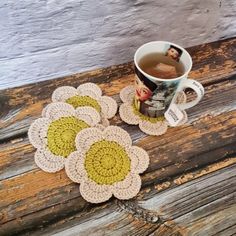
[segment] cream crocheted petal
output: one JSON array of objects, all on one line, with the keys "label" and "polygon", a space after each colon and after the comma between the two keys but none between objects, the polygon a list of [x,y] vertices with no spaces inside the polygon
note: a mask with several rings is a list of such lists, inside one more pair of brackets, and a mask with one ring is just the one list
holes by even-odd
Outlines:
[{"label": "cream crocheted petal", "polygon": [[134,173],[138,173],[136,174],[142,173],[148,168],[149,162],[149,156],[147,152],[143,149],[137,146],[134,146],[127,148],[127,150],[126,150],[131,160],[131,172]]},{"label": "cream crocheted petal", "polygon": [[96,128],[92,127],[94,128],[88,128],[83,130],[78,133],[75,140],[76,148],[79,150],[83,150],[85,152],[89,149],[91,145],[95,142],[103,139],[103,133],[100,129]]},{"label": "cream crocheted petal", "polygon": [[96,128],[100,129],[98,130],[104,131],[104,129],[108,126],[101,125],[103,124],[97,124],[93,127]]},{"label": "cream crocheted petal", "polygon": [[99,123],[101,119],[100,114],[94,108],[87,106],[83,106],[85,107],[80,107],[76,108],[75,115],[78,119],[85,121],[88,125],[93,126]]},{"label": "cream crocheted petal", "polygon": [[88,96],[90,96],[96,99],[100,98],[102,95],[102,89],[101,91],[100,87],[93,83],[86,83],[84,84],[83,84],[79,86],[78,86],[77,90],[79,95]]},{"label": "cream crocheted petal", "polygon": [[166,121],[162,121],[154,123],[152,123],[148,121],[141,121],[139,124],[139,128],[145,133],[150,135],[154,135],[156,136],[164,134],[167,130],[168,126]]},{"label": "cream crocheted petal", "polygon": [[84,168],[84,153],[83,153],[80,151],[76,151],[72,153],[66,158],[65,166],[65,170],[68,177],[74,182],[80,183],[81,182],[83,178],[87,178],[87,174]]},{"label": "cream crocheted petal", "polygon": [[52,101],[55,102],[65,102],[68,98],[78,95],[78,92],[76,88],[69,86],[61,86],[63,87],[59,87],[53,92],[52,97]]},{"label": "cream crocheted petal", "polygon": [[36,120],[31,124],[31,125],[28,131],[28,135],[30,143],[36,148],[38,148],[46,146],[47,142],[47,133],[48,127],[51,121],[50,119],[46,118],[40,118]]},{"label": "cream crocheted petal", "polygon": [[52,103],[46,106],[44,114],[44,116],[50,119],[54,120],[58,119],[62,117],[73,116],[75,115],[75,110],[72,105],[62,102],[54,102],[56,103]]},{"label": "cream crocheted petal", "polygon": [[123,181],[115,183],[113,186],[113,193],[116,198],[123,200],[132,198],[136,196],[140,190],[141,186],[141,180],[140,176],[136,174],[131,173],[126,176],[126,177]]},{"label": "cream crocheted petal", "polygon": [[127,132],[121,128],[120,128],[116,126],[108,126],[104,131],[104,135],[103,133],[104,139],[111,141],[114,141],[121,145],[122,146],[127,147],[132,145],[132,140],[128,132]]},{"label": "cream crocheted petal", "polygon": [[100,100],[99,101],[99,102],[101,106],[102,112],[106,118],[110,119],[110,118],[114,117],[117,111],[117,105],[116,101],[112,98],[107,96],[102,96]]},{"label": "cream crocheted petal", "polygon": [[128,103],[125,103],[121,104],[121,105],[119,109],[119,113],[122,120],[126,123],[131,125],[135,125],[139,124],[140,120],[141,121],[140,117],[134,114],[133,111],[132,105],[131,105]]},{"label": "cream crocheted petal", "polygon": [[94,182],[91,180],[87,179],[86,181],[82,181],[80,185],[80,192],[83,198],[87,201],[93,203],[99,203],[107,201],[108,199],[112,197],[112,190],[111,186],[107,185],[99,185]]},{"label": "cream crocheted petal", "polygon": [[123,103],[127,103],[132,104],[134,97],[135,93],[135,89],[134,86],[128,86],[124,88],[120,91],[120,97]]},{"label": "cream crocheted petal", "polygon": [[105,127],[109,126],[110,124],[109,120],[105,117],[103,113],[101,113],[100,116],[101,116],[101,120],[100,123]]},{"label": "cream crocheted petal", "polygon": [[43,116],[41,117],[46,117],[46,113],[47,107],[46,105],[42,110],[41,114]]},{"label": "cream crocheted petal", "polygon": [[60,156],[57,156],[52,153],[49,150],[41,148],[35,152],[35,161],[36,165],[44,171],[46,172],[53,173],[59,171],[64,168],[65,162],[65,158]]}]

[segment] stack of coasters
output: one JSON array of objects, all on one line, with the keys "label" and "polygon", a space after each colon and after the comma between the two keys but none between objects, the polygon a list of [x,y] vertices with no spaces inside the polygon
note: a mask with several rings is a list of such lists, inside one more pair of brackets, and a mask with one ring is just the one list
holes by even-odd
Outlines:
[{"label": "stack of coasters", "polygon": [[53,102],[44,108],[42,112],[42,117],[34,121],[31,125],[28,132],[30,142],[37,149],[35,153],[35,164],[44,171],[51,173],[59,171],[65,167],[67,175],[71,180],[80,184],[80,191],[85,200],[94,203],[98,203],[106,201],[113,195],[120,199],[129,199],[137,195],[141,187],[141,179],[139,175],[147,169],[149,162],[149,157],[146,151],[141,148],[136,146],[132,146],[132,141],[128,133],[119,127],[109,126],[109,119],[115,115],[117,110],[117,104],[114,99],[106,96],[102,96],[102,91],[97,85],[90,83],[80,85],[77,89],[69,86],[65,86],[58,88],[53,92],[52,99]]}]

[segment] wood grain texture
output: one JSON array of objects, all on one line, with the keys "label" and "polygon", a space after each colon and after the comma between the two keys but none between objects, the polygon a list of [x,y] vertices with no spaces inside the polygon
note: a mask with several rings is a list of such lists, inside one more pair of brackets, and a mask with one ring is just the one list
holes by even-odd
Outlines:
[{"label": "wood grain texture", "polygon": [[192,181],[161,192],[155,189],[151,191],[144,188],[142,200],[134,201],[115,201],[96,207],[84,210],[84,211],[50,225],[45,229],[40,229],[33,234],[36,235],[49,235],[53,234],[60,236],[78,235],[85,236],[98,236],[115,234],[119,236],[128,235],[158,235],[162,236],[179,235],[223,235],[227,236],[235,233],[236,213],[235,215],[236,205],[236,164],[224,168],[202,176]]},{"label": "wood grain texture", "polygon": [[[234,110],[236,106],[236,81],[231,80],[211,85],[206,87],[206,94],[204,98],[198,106],[189,110],[189,120],[197,124],[197,120],[200,117],[207,119],[209,119],[212,117],[228,111]],[[32,160],[32,156],[34,149],[28,142],[28,140],[25,136],[24,138],[13,140],[9,143],[1,146],[2,152],[0,156],[2,158],[2,162],[0,163],[0,167],[2,167],[2,172],[0,168],[0,179],[5,177],[3,176],[10,177],[13,175],[10,173],[16,174],[16,173],[20,174],[27,170],[31,170],[36,167],[31,165],[35,162]],[[119,118],[117,115],[112,121],[112,125],[120,125],[130,133],[133,140],[135,142],[146,135],[141,132],[137,127],[125,125]],[[24,155],[24,159],[22,161],[21,155]],[[117,101],[119,102],[118,96],[116,96]],[[11,164],[15,162],[15,165]],[[11,143],[14,142],[14,145]],[[21,164],[24,162],[24,165]]]},{"label": "wood grain texture", "polygon": [[[182,173],[223,159],[232,155],[236,152],[236,138],[234,134],[236,133],[236,112],[229,112],[213,118],[201,121],[194,125],[177,128],[171,130],[161,137],[155,137],[151,136],[143,138],[135,144],[147,150],[151,159],[149,168],[142,177],[143,182],[143,186],[146,186],[159,183]],[[59,207],[59,215],[72,204],[69,200],[76,197],[80,204],[79,208],[88,205],[81,197],[76,184],[71,183],[63,171],[53,174],[46,173],[38,169],[33,162],[33,153],[31,148],[31,161],[32,165],[31,169],[23,172],[22,174],[3,179],[1,182],[2,189],[0,190],[1,202],[1,212],[2,214],[1,223],[10,222],[15,219],[36,211],[41,211],[44,209],[46,214],[53,209],[57,208],[56,205],[63,203],[65,205]],[[25,164],[17,163],[16,165],[19,169],[25,167]],[[8,172],[14,173],[15,165],[12,165],[11,172],[8,167]],[[25,151],[23,147],[22,152],[17,154],[22,156]],[[34,218],[37,222],[39,223],[40,219]],[[209,145],[203,145],[206,141]],[[30,205],[25,204],[30,201]],[[12,155],[13,160],[15,155]]]},{"label": "wood grain texture", "polygon": [[[188,110],[190,123],[183,126],[168,129],[168,132],[160,137],[156,137],[144,135],[136,126],[129,126],[120,121],[118,114],[110,123],[122,127],[130,133],[133,141],[137,145],[143,147],[150,154],[150,165],[148,169],[142,176],[143,188],[134,200],[123,202],[112,199],[106,203],[97,205],[87,203],[80,195],[78,186],[70,181],[63,171],[53,174],[45,173],[36,167],[33,160],[34,148],[29,144],[26,132],[31,122],[39,116],[44,105],[50,102],[50,94],[56,87],[69,84],[74,86],[87,81],[97,82],[106,94],[112,96],[120,103],[118,95],[119,90],[133,81],[132,63],[130,63],[59,79],[2,91],[1,109],[0,154],[0,235],[43,234],[50,235],[58,231],[60,235],[86,235],[108,235],[114,232],[118,235],[202,235],[206,232],[210,235],[217,234],[229,235],[235,233],[235,225],[231,224],[235,219],[235,196],[233,192],[235,187],[236,139],[236,91],[235,68],[236,63],[234,49],[236,42],[235,38],[222,41],[191,48],[189,48],[196,64],[190,76],[200,81],[205,85],[206,93],[204,98],[197,107]],[[216,229],[211,230],[205,222],[209,220]],[[217,227],[217,222],[221,223],[222,227]],[[212,180],[216,186],[210,186]]]},{"label": "wood grain texture", "polygon": [[[30,123],[39,116],[43,107],[50,102],[50,97],[52,93],[58,86],[69,85],[77,87],[78,85],[87,81],[94,82],[100,84],[105,94],[112,96],[117,94],[119,90],[132,82],[132,75],[133,71],[131,62],[114,67],[110,67],[106,69],[101,69],[85,73],[77,74],[76,75],[30,85],[17,88],[0,91],[0,110],[2,111],[0,119],[0,126],[1,130],[0,135],[0,141],[7,138],[9,139],[15,136],[19,136],[27,132]],[[188,50],[193,57],[194,67],[189,76],[198,80],[204,85],[218,81],[225,80],[229,80],[235,75],[236,61],[236,38],[227,40],[190,48]]]}]

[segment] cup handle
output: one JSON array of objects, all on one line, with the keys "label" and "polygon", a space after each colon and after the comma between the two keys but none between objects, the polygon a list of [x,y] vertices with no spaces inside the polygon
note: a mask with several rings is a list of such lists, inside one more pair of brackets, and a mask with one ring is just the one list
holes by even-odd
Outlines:
[{"label": "cup handle", "polygon": [[186,88],[190,88],[194,90],[196,92],[197,96],[198,97],[194,100],[193,101],[181,104],[178,104],[179,109],[182,110],[188,109],[194,106],[199,103],[202,98],[204,95],[204,87],[198,81],[190,79],[188,79],[184,81],[180,89],[180,91],[181,91]]}]

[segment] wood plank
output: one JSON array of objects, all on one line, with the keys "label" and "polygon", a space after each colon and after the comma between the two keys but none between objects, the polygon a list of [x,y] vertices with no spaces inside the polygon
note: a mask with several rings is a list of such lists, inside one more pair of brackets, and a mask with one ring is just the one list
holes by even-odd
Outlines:
[{"label": "wood plank", "polygon": [[[51,102],[51,95],[54,90],[59,86],[68,85],[76,87],[80,84],[87,82],[94,82],[102,84],[104,81],[108,87],[110,79],[114,80],[122,76],[123,86],[120,79],[115,82],[121,86],[119,87],[125,87],[128,81],[130,81],[131,76],[125,73],[131,73],[132,68],[131,64],[124,64],[116,67],[112,67],[102,70],[93,71],[59,79],[41,82],[36,84],[29,85],[22,87],[0,91],[0,108],[1,112],[0,121],[0,142],[13,137],[17,137],[26,133],[28,129],[30,124],[35,118],[39,117],[44,106],[45,106]],[[112,93],[113,88],[108,90]]]},{"label": "wood plank", "polygon": [[38,227],[38,230],[31,232],[35,235],[46,235],[69,236],[73,235],[90,236],[109,235],[113,234],[118,235],[135,235],[139,236],[152,235],[158,236],[167,235],[222,235],[227,236],[236,234],[236,216],[235,212],[236,208],[236,164],[230,166],[208,174],[184,184],[179,185],[160,192],[156,189],[151,195],[149,191],[143,191],[143,196],[142,200],[134,201],[115,201],[75,214],[51,224],[46,228],[42,228]]},{"label": "wood plank", "polygon": [[[236,224],[236,216],[235,212],[236,208],[236,172],[235,174],[236,165],[234,165],[221,170],[187,183],[176,188],[174,188],[156,195],[151,198],[147,196],[148,200],[143,199],[142,207],[146,209],[152,209],[152,211],[159,211],[163,220],[167,221],[172,220],[179,227],[185,230],[187,235],[213,235],[219,231],[227,228]],[[161,235],[157,230],[156,235]]]},{"label": "wood plank", "polygon": [[232,225],[234,226],[230,226],[227,228],[222,229],[224,230],[220,230],[214,235],[216,236],[218,236],[223,235],[221,236],[225,235],[229,235],[231,236],[235,235],[236,229],[236,225]]},{"label": "wood plank", "polygon": [[227,40],[227,44],[224,40],[200,45],[190,48],[189,52],[193,59],[193,69],[191,73],[190,72],[190,77],[195,78],[201,78],[201,81],[204,85],[214,83],[212,82],[221,81],[226,77],[235,74],[236,64],[236,37]]},{"label": "wood plank", "polygon": [[[236,80],[231,80],[220,83],[211,85],[206,88],[206,94],[204,98],[198,106],[187,111],[189,115],[189,123],[196,122],[201,117],[207,119],[220,114],[224,112],[230,111],[236,109]],[[36,168],[32,157],[34,152],[34,148],[28,143],[28,137],[23,137],[19,139],[13,140],[7,144],[0,144],[0,180],[6,178],[7,178],[30,171]],[[120,126],[129,132],[134,142],[137,142],[138,140],[147,136],[140,131],[138,127],[126,125],[120,119],[118,114],[111,122],[114,125]],[[118,97],[116,101],[120,101]]]},{"label": "wood plank", "polygon": [[[212,116],[220,114],[224,112],[234,110],[236,107],[236,80],[230,80],[222,83],[216,84],[211,85],[206,88],[206,94],[204,98],[198,106],[189,110],[188,109],[189,119],[190,122],[196,121],[200,117],[212,118]],[[10,142],[7,146],[5,145],[0,145],[1,152],[0,167],[2,167],[0,173],[0,180],[2,175],[7,177],[25,172],[31,170],[30,167],[35,168],[31,157],[34,150],[30,144],[26,144],[28,139],[24,136],[22,144],[16,144],[12,145]],[[131,134],[132,138],[135,142],[139,139],[146,136],[136,127],[127,125],[122,122],[117,115],[111,123],[115,125],[120,125],[125,129]],[[22,160],[21,155],[25,155]],[[12,140],[13,143],[17,141]],[[27,165],[26,167],[24,163]]]},{"label": "wood plank", "polygon": [[[77,87],[80,84],[86,82],[94,82],[100,84],[106,94],[113,95],[117,94],[119,90],[131,82],[133,76],[132,63],[127,63],[121,65],[78,74],[57,79],[19,87],[0,91],[0,110],[2,111],[0,119],[0,126],[1,130],[0,135],[0,141],[21,135],[27,132],[29,125],[35,118],[39,116],[43,107],[50,102],[50,96],[53,90],[58,87],[64,85],[69,85]],[[226,79],[227,77],[235,74],[236,62],[235,51],[236,39],[233,38],[216,42],[193,47],[188,49],[193,58],[194,66],[192,71],[189,76],[197,79],[205,85]]]},{"label": "wood plank", "polygon": [[[231,111],[236,109],[236,73],[235,75],[228,77],[228,79],[227,80],[220,83],[214,84],[208,85],[210,86],[205,87],[205,94],[203,98],[200,103],[196,106],[185,111],[188,113],[190,123],[196,121],[201,117],[210,117],[215,116],[221,114],[225,112]],[[187,96],[190,97],[192,96]]]},{"label": "wood plank", "polygon": [[[148,198],[143,197],[142,201],[138,202],[141,209],[136,206],[138,205],[128,202],[118,204],[134,222],[135,220],[140,227],[136,226],[134,231],[129,230],[129,226],[133,223],[126,225],[128,221],[117,221],[113,225],[119,229],[113,232],[122,235],[132,233],[132,235],[149,235],[150,231],[137,231],[142,228],[142,223],[146,222],[146,227],[150,230],[155,230],[154,235],[166,235],[165,232],[178,233],[181,235],[213,235],[219,231],[235,225],[236,213],[235,215],[236,203],[235,195],[236,185],[236,177],[235,175],[236,165],[214,173],[183,185],[151,196],[147,194]],[[107,235],[111,234],[110,227],[106,227],[107,224],[112,224],[112,222],[103,222],[103,227],[95,226],[94,230],[87,227],[85,232],[80,226],[78,218],[76,219],[77,225],[76,230],[81,229],[81,232],[85,235],[96,235],[97,230],[102,230]],[[67,233],[66,235],[71,235],[71,229],[60,232],[59,236]],[[142,208],[148,210],[144,216],[141,214],[137,214],[136,209],[143,213],[146,212]],[[151,224],[147,217],[152,217],[152,221],[156,221]],[[231,188],[225,189],[225,184]],[[193,207],[195,211],[191,211],[190,207]],[[136,213],[136,219],[130,215],[135,216]],[[158,213],[159,221],[156,214]],[[177,217],[174,216],[178,212]],[[120,227],[122,223],[124,227]],[[215,196],[212,198],[212,193]],[[126,220],[126,217],[121,218]],[[88,219],[91,223],[91,218]],[[158,226],[162,223],[161,227]],[[209,220],[211,223],[209,226]]]},{"label": "wood plank", "polygon": [[[44,173],[36,167],[33,161],[33,154],[34,150],[28,142],[26,132],[30,124],[41,112],[42,107],[50,101],[50,94],[56,87],[69,84],[75,86],[86,81],[97,82],[107,95],[113,96],[119,102],[118,93],[121,88],[131,83],[133,79],[132,63],[126,64],[45,82],[24,86],[18,88],[0,91],[0,110],[4,111],[0,116],[0,143],[0,216],[1,232],[8,235],[22,233],[51,224],[55,222],[55,226],[69,222],[71,226],[73,219],[80,219],[86,229],[86,223],[90,222],[89,215],[93,214],[98,217],[98,226],[103,218],[102,214],[109,214],[110,218],[114,217],[114,224],[106,224],[110,230],[113,228],[117,230],[132,228],[135,235],[145,235],[145,233],[156,235],[173,235],[173,232],[180,235],[186,232],[184,226],[169,227],[173,221],[151,223],[146,218],[144,223],[142,217],[137,220],[129,216],[135,212],[131,209],[137,207],[136,201],[132,206],[129,214],[125,213],[121,218],[116,218],[116,214],[111,214],[105,208],[119,211],[123,206],[118,203],[114,205],[114,200],[95,206],[84,201],[80,196],[78,185],[71,183],[63,171],[56,174]],[[148,151],[151,157],[150,167],[142,177],[143,183],[143,189],[139,194],[136,199],[141,201],[153,196],[158,192],[171,189],[197,178],[236,162],[234,157],[236,152],[236,92],[235,67],[236,63],[235,52],[236,39],[229,39],[218,42],[207,44],[189,49],[195,63],[191,76],[202,82],[206,88],[206,95],[198,106],[189,110],[190,121],[194,125],[186,125],[181,127],[169,129],[167,133],[160,137],[146,137],[137,127],[125,125],[117,116],[112,120],[112,124],[122,126],[130,133],[134,142]],[[227,225],[227,228],[222,228],[215,232],[219,235],[221,231],[227,234],[234,232],[234,225]],[[216,218],[224,224],[219,213],[215,213],[212,222]],[[197,219],[195,224],[202,224],[201,219]],[[102,234],[104,230],[96,228],[98,232]],[[206,167],[213,162],[214,168]],[[231,209],[224,212],[231,214]],[[80,216],[74,218],[75,213]],[[148,212],[149,217],[153,212]],[[97,216],[97,212],[102,215]],[[195,232],[194,225],[192,231]]]},{"label": "wood plank", "polygon": [[33,153],[35,152],[35,148],[30,144],[28,138],[19,138],[21,139],[12,140],[7,143],[1,144],[0,145],[0,181],[11,177],[19,175],[32,170],[33,169],[37,168],[35,164],[34,165]]},{"label": "wood plank", "polygon": [[[147,171],[142,177],[143,183],[143,187],[149,187],[172,178],[187,171],[207,165],[229,157],[236,152],[236,139],[235,135],[236,131],[236,110],[210,119],[203,119],[193,126],[189,125],[181,128],[174,128],[161,137],[148,136],[137,142],[138,145],[146,149],[150,156],[151,161],[150,166]],[[93,207],[81,198],[77,185],[70,182],[63,171],[53,174],[45,173],[38,169],[34,169],[21,175],[6,179],[0,182],[1,210],[2,215],[0,222],[4,224],[5,230],[10,230],[15,223],[17,230],[23,230],[25,227],[34,227],[38,224],[49,221],[53,221],[61,217],[61,215],[76,211],[79,212],[88,207]],[[21,224],[16,220],[21,216]],[[32,218],[29,226],[28,223],[29,218]],[[206,141],[208,145],[205,145]]]}]

